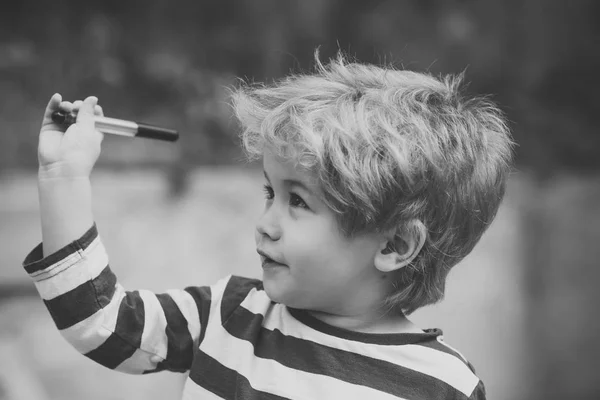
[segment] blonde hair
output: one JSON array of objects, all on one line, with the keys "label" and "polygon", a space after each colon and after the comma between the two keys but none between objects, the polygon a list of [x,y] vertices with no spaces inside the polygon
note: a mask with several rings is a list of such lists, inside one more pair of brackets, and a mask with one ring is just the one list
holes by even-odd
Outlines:
[{"label": "blonde hair", "polygon": [[443,298],[448,271],[471,251],[495,216],[504,193],[512,156],[512,141],[501,111],[491,102],[481,97],[465,97],[460,90],[462,75],[436,78],[428,74],[350,62],[340,53],[326,65],[321,64],[317,50],[315,72],[310,74],[293,74],[271,85],[242,83],[232,94],[234,111],[242,126],[241,140],[249,161],[259,159],[266,147],[282,158],[295,160],[299,168],[312,172],[317,178],[326,204],[335,212],[342,232],[348,237],[367,232],[382,232],[397,228],[410,229],[410,220],[419,219],[427,229],[427,237],[420,253],[409,266],[399,270],[395,280],[395,290],[385,303],[389,308],[409,314],[420,307],[437,302]]}]

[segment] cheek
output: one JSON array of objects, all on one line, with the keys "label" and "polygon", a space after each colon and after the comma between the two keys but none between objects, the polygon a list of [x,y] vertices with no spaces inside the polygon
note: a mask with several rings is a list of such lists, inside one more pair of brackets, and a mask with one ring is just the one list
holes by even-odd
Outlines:
[{"label": "cheek", "polygon": [[331,269],[335,269],[339,262],[340,255],[339,244],[328,235],[317,235],[314,230],[312,232],[300,235],[290,244],[290,262],[293,262],[295,266],[302,269],[307,272],[311,271],[319,270],[324,273]]},{"label": "cheek", "polygon": [[302,218],[293,222],[288,225],[283,226],[286,257],[292,266],[303,270],[296,272],[312,271],[325,269],[328,271],[320,271],[321,275],[332,269],[339,268],[339,264],[343,264],[344,252],[347,244],[338,232],[337,226],[333,217],[326,217],[319,215],[314,215],[309,218]]}]

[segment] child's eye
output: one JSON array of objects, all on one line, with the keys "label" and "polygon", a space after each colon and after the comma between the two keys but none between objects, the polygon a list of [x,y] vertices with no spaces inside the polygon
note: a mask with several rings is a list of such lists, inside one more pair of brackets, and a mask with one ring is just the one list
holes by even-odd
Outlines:
[{"label": "child's eye", "polygon": [[307,205],[301,197],[294,193],[290,193],[290,205],[294,207],[297,207],[309,209]]},{"label": "child's eye", "polygon": [[265,198],[268,200],[270,200],[274,198],[274,195],[273,190],[271,187],[271,186],[265,184],[263,187],[263,190],[265,194]]},{"label": "child's eye", "polygon": [[[304,208],[308,209],[308,206],[300,196],[294,193],[290,193],[290,205],[293,207],[297,207]],[[263,187],[263,190],[265,194],[265,198],[268,200],[272,200],[274,197],[274,192],[271,186],[265,184]]]}]

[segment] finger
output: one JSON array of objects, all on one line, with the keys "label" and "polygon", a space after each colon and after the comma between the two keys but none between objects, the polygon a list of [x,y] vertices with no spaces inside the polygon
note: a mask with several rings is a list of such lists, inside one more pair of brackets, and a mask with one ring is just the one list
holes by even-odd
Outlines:
[{"label": "finger", "polygon": [[98,99],[94,96],[88,96],[83,102],[77,114],[76,124],[81,127],[86,129],[93,130],[95,126],[93,116],[94,118],[94,109],[97,104]]},{"label": "finger", "polygon": [[68,113],[72,112],[73,108],[73,103],[72,103],[68,101],[61,101],[59,105],[59,109],[63,111]]},{"label": "finger", "polygon": [[61,128],[53,122],[52,117],[52,113],[59,109],[61,101],[62,101],[62,97],[59,93],[55,93],[50,99],[45,110],[44,115],[42,121],[40,133],[49,129],[57,130]]},{"label": "finger", "polygon": [[55,93],[50,99],[45,110],[44,117],[44,119],[50,119],[53,112],[59,109],[59,106],[62,100],[62,96],[58,93]]},{"label": "finger", "polygon": [[82,100],[78,100],[73,103],[73,112],[78,112],[83,103],[83,101]]},{"label": "finger", "polygon": [[[80,100],[76,100],[78,101],[73,102],[71,106],[68,111],[70,112],[77,113],[78,111],[81,107],[84,101]],[[96,105],[94,109],[94,114],[97,116],[103,116],[103,111],[101,106],[97,105]],[[62,102],[65,103],[69,103],[67,102]]]}]

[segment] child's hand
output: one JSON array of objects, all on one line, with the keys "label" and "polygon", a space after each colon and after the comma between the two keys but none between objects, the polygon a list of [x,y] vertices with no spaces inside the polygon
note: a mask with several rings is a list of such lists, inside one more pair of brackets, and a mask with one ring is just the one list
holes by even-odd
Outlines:
[{"label": "child's hand", "polygon": [[[75,179],[89,176],[93,167],[99,156],[103,134],[95,129],[93,117],[103,115],[101,107],[97,105],[97,97],[90,96],[83,101],[77,101],[73,103],[62,101],[61,94],[55,94],[51,98],[45,111],[39,138],[38,154],[40,179]],[[51,116],[53,111],[61,110],[68,113],[73,111],[77,112],[77,121],[66,129],[60,125],[53,122]]]}]

